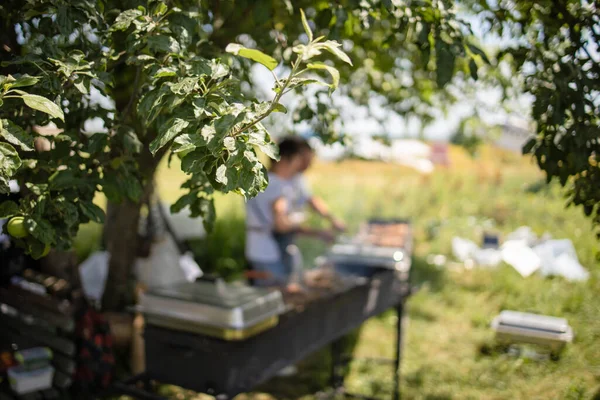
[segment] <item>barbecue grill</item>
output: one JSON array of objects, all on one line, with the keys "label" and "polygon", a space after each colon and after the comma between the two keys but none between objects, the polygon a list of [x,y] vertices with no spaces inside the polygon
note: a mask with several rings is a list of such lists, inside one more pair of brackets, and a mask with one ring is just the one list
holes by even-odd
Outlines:
[{"label": "barbecue grill", "polygon": [[[404,302],[411,292],[409,281],[411,250],[410,226],[404,221],[389,223],[371,221],[353,243],[361,241],[359,253],[351,257],[357,266],[368,266],[372,272],[368,277],[353,275],[341,276],[326,268],[323,275],[331,276],[329,282],[306,286],[304,293],[283,293],[285,310],[277,316],[278,322],[252,335],[246,335],[240,340],[188,328],[172,323],[182,314],[164,314],[158,319],[150,311],[151,307],[146,303],[147,322],[144,335],[146,350],[146,372],[127,382],[115,385],[116,392],[131,394],[137,398],[156,399],[160,397],[135,388],[132,383],[154,380],[217,396],[220,399],[229,399],[240,393],[246,392],[273,377],[283,368],[296,363],[315,351],[329,344],[333,344],[371,317],[392,308],[397,312],[396,349],[393,363],[395,380],[394,399],[399,399],[399,366],[401,357],[402,329]],[[339,365],[349,360],[340,354],[340,346],[332,346],[334,364],[332,370],[332,386],[336,392],[343,392],[343,379],[338,375]],[[390,245],[382,245],[381,235],[396,233],[396,240]],[[231,319],[222,319],[220,323],[211,325],[224,327],[223,322],[229,320],[228,328],[244,328],[244,324],[233,324]],[[340,247],[334,246],[328,255],[341,255]],[[208,326],[208,320],[195,321],[195,326]],[[347,246],[349,243],[340,243],[336,246]]]}]

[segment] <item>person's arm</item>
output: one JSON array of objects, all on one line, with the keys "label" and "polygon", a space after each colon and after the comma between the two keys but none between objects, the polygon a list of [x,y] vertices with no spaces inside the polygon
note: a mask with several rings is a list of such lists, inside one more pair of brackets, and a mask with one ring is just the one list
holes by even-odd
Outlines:
[{"label": "person's arm", "polygon": [[330,212],[329,208],[325,202],[320,198],[316,196],[312,196],[308,201],[311,208],[318,214],[325,219],[329,221],[336,230],[340,231],[344,231],[346,228],[345,223],[341,220],[333,216]]},{"label": "person's arm", "polygon": [[290,219],[287,212],[288,208],[287,200],[284,197],[276,199],[273,204],[274,226],[275,231],[281,233],[297,233],[317,237],[327,241],[333,240],[333,234],[327,230],[316,229],[296,224]]}]

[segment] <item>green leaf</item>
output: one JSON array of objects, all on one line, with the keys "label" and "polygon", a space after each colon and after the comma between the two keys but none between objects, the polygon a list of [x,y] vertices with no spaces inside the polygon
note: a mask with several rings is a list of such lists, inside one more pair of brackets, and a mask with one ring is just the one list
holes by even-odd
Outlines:
[{"label": "green leaf", "polygon": [[105,148],[108,143],[108,138],[109,136],[105,133],[95,133],[89,138],[87,150],[90,154],[103,153]]},{"label": "green leaf", "polygon": [[287,114],[288,110],[287,109],[284,105],[280,103],[276,103],[273,108],[273,112],[280,112],[286,114]]},{"label": "green leaf", "polygon": [[5,201],[1,203],[0,204],[0,219],[7,219],[11,217],[19,214],[19,208],[18,206],[15,202],[11,201]]},{"label": "green leaf", "polygon": [[277,161],[279,160],[278,147],[271,140],[266,130],[259,125],[258,129],[250,133],[249,136],[248,143],[256,146],[266,155],[270,158]]},{"label": "green leaf", "polygon": [[133,201],[138,201],[143,193],[143,189],[141,184],[139,180],[134,176],[129,174],[124,177],[121,183],[123,184],[120,187],[124,188],[125,193],[127,197]]},{"label": "green leaf", "polygon": [[64,123],[64,114],[60,107],[48,99],[44,97],[38,95],[28,94],[23,94],[22,98],[26,105],[33,109],[44,112],[54,118],[60,118]]},{"label": "green leaf", "polygon": [[236,143],[234,138],[232,137],[225,137],[223,142],[225,149],[229,151],[230,152],[234,152],[236,149]]},{"label": "green leaf", "polygon": [[169,36],[161,35],[151,36],[148,40],[148,46],[151,51],[156,52],[175,53],[179,53],[181,49],[179,44],[173,37]]},{"label": "green leaf", "polygon": [[474,59],[471,59],[469,63],[469,69],[472,79],[477,80],[478,78],[478,67]]},{"label": "green leaf", "polygon": [[227,169],[226,165],[222,164],[217,168],[216,175],[216,180],[224,185],[227,185],[228,181],[227,173]]},{"label": "green leaf", "polygon": [[532,152],[537,144],[537,139],[534,137],[533,137],[526,142],[522,149],[522,154],[525,155],[532,153]]},{"label": "green leaf", "polygon": [[300,9],[302,24],[310,42],[314,41],[313,40],[313,34],[311,29],[309,25],[304,12],[303,9]]},{"label": "green leaf", "polygon": [[203,173],[206,162],[211,156],[203,149],[196,149],[183,157],[181,164],[181,169],[188,174],[192,174]]},{"label": "green leaf", "polygon": [[78,204],[80,209],[84,215],[88,217],[92,221],[98,223],[104,223],[105,217],[104,211],[98,206],[91,202],[80,201]]},{"label": "green leaf", "polygon": [[33,238],[29,238],[26,242],[25,246],[26,248],[26,253],[34,260],[38,260],[42,258],[44,253],[46,244],[40,241]]},{"label": "green leaf", "polygon": [[258,50],[245,48],[244,46],[235,43],[231,43],[226,47],[226,51],[235,55],[238,55],[245,58],[250,59],[263,65],[269,69],[269,70],[273,70],[277,67],[278,63],[274,58]]},{"label": "green leaf", "polygon": [[330,86],[327,83],[317,79],[311,78],[293,77],[290,81],[288,88],[292,88],[300,86],[306,86],[310,84],[317,84],[326,86]]},{"label": "green leaf", "polygon": [[83,94],[88,94],[89,92],[87,85],[86,87],[86,82],[83,77],[79,77],[74,83],[74,86]]},{"label": "green leaf", "polygon": [[[191,151],[193,151],[198,146],[194,143],[192,139],[192,135],[185,133],[178,136],[174,139],[173,144],[170,151],[174,154],[185,153],[181,157],[187,155]],[[198,136],[195,133],[194,136]]]},{"label": "green leaf", "polygon": [[138,104],[137,109],[139,114],[145,118],[146,123],[152,123],[160,113],[162,109],[161,104],[166,94],[172,93],[169,85],[163,83],[159,88],[155,88],[144,94]]},{"label": "green leaf", "polygon": [[21,166],[21,161],[19,157],[17,152],[13,146],[7,143],[0,143],[0,176],[4,175],[7,178],[11,178]]},{"label": "green leaf", "polygon": [[69,169],[57,171],[48,178],[48,181],[52,190],[60,191],[69,188],[75,187],[81,183],[81,179],[76,176],[74,171]]},{"label": "green leaf", "polygon": [[55,232],[50,222],[44,219],[25,218],[24,224],[26,229],[28,233],[36,239],[45,244],[51,244],[55,236]]},{"label": "green leaf", "polygon": [[197,191],[193,191],[187,194],[186,194],[179,198],[176,202],[172,204],[170,208],[170,212],[174,214],[178,213],[191,204],[196,200],[197,195]]},{"label": "green leaf", "polygon": [[207,232],[212,232],[216,218],[216,212],[213,199],[199,198],[197,202],[192,206],[191,211],[191,216],[193,217],[197,214],[201,215],[204,228]]},{"label": "green leaf", "polygon": [[156,79],[164,77],[168,77],[177,76],[177,72],[175,68],[171,67],[162,67],[164,68],[160,68],[153,76],[153,79]]},{"label": "green leaf", "polygon": [[156,16],[160,16],[164,15],[167,11],[168,10],[168,6],[164,3],[160,2],[156,7],[154,11],[154,15]]},{"label": "green leaf", "polygon": [[[230,114],[226,114],[221,117],[214,120],[214,128],[216,135],[220,138],[228,134],[235,125],[236,123],[236,117]],[[203,134],[204,136],[204,131]]]},{"label": "green leaf", "polygon": [[10,194],[10,188],[8,179],[0,174],[0,194]]},{"label": "green leaf", "polygon": [[341,44],[335,41],[329,40],[315,45],[314,46],[318,48],[322,48],[331,53],[337,57],[344,62],[352,66],[353,65],[351,60],[346,53],[343,52],[340,48]]},{"label": "green leaf", "polygon": [[28,182],[24,184],[31,192],[38,196],[42,195],[42,194],[48,190],[48,184],[36,184]]},{"label": "green leaf", "polygon": [[472,44],[469,44],[467,45],[470,51],[474,54],[481,56],[482,60],[487,64],[490,64],[490,61],[484,51],[478,47]]},{"label": "green leaf", "polygon": [[189,126],[189,122],[179,118],[173,118],[168,121],[162,126],[160,131],[155,139],[151,142],[149,147],[151,152],[153,155],[161,148],[174,138],[186,128]]},{"label": "green leaf", "polygon": [[0,136],[10,143],[17,146],[21,147],[25,151],[33,151],[33,138],[20,127],[8,120],[5,119],[0,121]]},{"label": "green leaf", "polygon": [[142,15],[142,11],[135,9],[130,9],[132,10],[127,10],[123,12],[116,18],[115,22],[111,28],[111,30],[124,30],[128,28],[135,19]]},{"label": "green leaf", "polygon": [[436,52],[436,63],[437,83],[440,88],[442,88],[449,82],[450,82],[454,73],[455,61],[455,56],[450,49],[443,41],[438,39],[435,44]]},{"label": "green leaf", "polygon": [[10,83],[10,87],[13,88],[31,86],[36,84],[39,80],[37,77],[35,77],[27,75],[24,75],[16,79],[16,81]]},{"label": "green leaf", "polygon": [[173,93],[185,95],[191,93],[196,87],[198,80],[197,78],[186,77],[179,82],[171,86],[171,90]]},{"label": "green leaf", "polygon": [[138,154],[141,152],[143,145],[136,134],[136,133],[131,130],[127,130],[123,135],[123,145],[126,151],[131,154]]},{"label": "green leaf", "polygon": [[320,63],[310,63],[306,66],[310,69],[321,70],[325,70],[331,75],[332,79],[332,83],[329,85],[330,89],[330,94],[338,87],[339,83],[340,75],[338,70],[328,65],[318,62]]}]

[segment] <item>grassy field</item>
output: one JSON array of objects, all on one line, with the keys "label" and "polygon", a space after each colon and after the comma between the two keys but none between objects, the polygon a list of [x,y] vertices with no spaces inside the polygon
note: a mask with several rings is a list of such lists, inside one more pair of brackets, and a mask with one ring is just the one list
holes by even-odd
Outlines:
[{"label": "grassy field", "polygon": [[[486,148],[477,160],[472,160],[459,149],[452,149],[452,167],[425,176],[399,166],[355,161],[315,165],[309,175],[313,190],[327,200],[338,214],[347,220],[351,232],[357,229],[359,223],[370,217],[409,217],[415,228],[414,280],[422,289],[409,300],[407,330],[402,367],[402,390],[404,399],[577,399],[600,398],[600,269],[595,257],[598,247],[590,226],[580,210],[564,208],[565,201],[558,187],[539,185],[542,175],[527,159]],[[543,278],[535,275],[525,279],[507,265],[492,270],[438,267],[427,264],[427,256],[433,254],[451,255],[451,237],[458,235],[479,241],[482,230],[493,230],[505,235],[521,225],[531,226],[539,235],[547,231],[556,238],[569,238],[574,242],[581,263],[591,271],[592,277],[587,283],[572,283],[559,278]],[[540,360],[506,354],[495,347],[489,321],[504,308],[566,317],[575,331],[575,338],[558,361]],[[204,249],[206,259],[234,268],[241,257],[243,246],[243,202],[238,198],[226,196],[218,201],[219,221],[216,235]],[[275,380],[264,385],[259,393],[240,396],[245,399],[313,399],[308,393],[319,388],[327,378],[326,353],[320,353],[303,363],[300,374],[293,378]],[[392,356],[394,315],[386,314],[367,322],[358,333],[354,353],[358,356]],[[357,392],[390,398],[392,377],[387,367],[355,362],[346,378],[347,386]],[[181,177],[173,170],[162,169],[158,180],[161,196],[167,200],[177,199]],[[323,245],[312,241],[301,241],[307,263],[324,250]],[[87,227],[89,234],[98,228]]]}]

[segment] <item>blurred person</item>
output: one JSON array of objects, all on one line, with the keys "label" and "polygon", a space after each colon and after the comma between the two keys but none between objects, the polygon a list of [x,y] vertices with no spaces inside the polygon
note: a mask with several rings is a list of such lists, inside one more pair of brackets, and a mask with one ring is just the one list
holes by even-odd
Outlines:
[{"label": "blurred person", "polygon": [[299,193],[301,193],[293,207],[295,212],[302,212],[307,203],[313,211],[326,220],[330,222],[331,226],[337,231],[341,232],[345,231],[346,227],[345,223],[340,219],[335,217],[331,212],[326,202],[321,198],[312,194],[304,176],[304,172],[309,169],[314,158],[314,151],[307,141],[303,141],[301,146],[302,164],[300,172],[293,178],[294,182],[294,186],[298,188]]},{"label": "blurred person", "polygon": [[[255,284],[261,286],[287,286],[289,290],[300,290],[289,282],[293,268],[293,260],[287,250],[288,246],[295,243],[296,237],[300,234],[312,236],[329,242],[334,239],[334,229],[340,230],[344,228],[343,222],[333,217],[324,202],[311,194],[302,174],[310,167],[314,154],[312,148],[303,138],[296,136],[289,136],[282,139],[279,144],[280,161],[273,163],[269,173],[269,183],[266,190],[247,202],[246,207],[246,258],[254,271],[267,274],[268,278],[255,279]],[[317,213],[331,222],[332,229],[315,229],[305,226],[303,209],[308,203]]]}]

